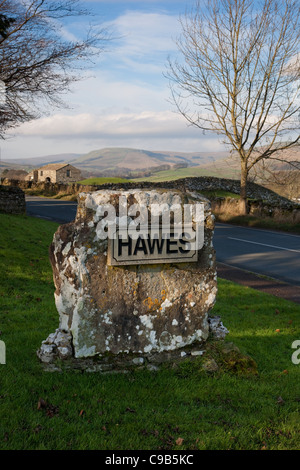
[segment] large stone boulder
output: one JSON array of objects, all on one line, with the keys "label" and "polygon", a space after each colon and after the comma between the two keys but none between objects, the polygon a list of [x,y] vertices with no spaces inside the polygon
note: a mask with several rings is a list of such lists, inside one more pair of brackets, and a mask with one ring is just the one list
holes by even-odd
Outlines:
[{"label": "large stone boulder", "polygon": [[[183,356],[201,348],[209,333],[208,313],[215,303],[217,288],[215,253],[213,246],[214,218],[211,212],[209,201],[197,193],[175,190],[132,189],[127,191],[103,190],[79,194],[77,215],[74,222],[59,226],[50,248],[50,256],[56,289],[55,300],[59,316],[59,326],[53,341],[53,333],[42,345],[38,353],[41,360],[48,363],[58,357],[62,358],[61,351],[69,351],[69,356],[78,361],[92,358],[100,363],[108,356],[118,359],[127,355],[135,362],[143,363],[156,357],[169,358],[171,351]],[[137,249],[139,259],[132,264],[127,264],[126,260],[118,264],[111,263],[113,241],[104,235],[103,222],[108,213],[103,210],[109,206],[116,210],[117,222],[121,223],[120,198],[125,199],[128,212],[126,219],[127,226],[134,221],[136,215],[128,215],[133,204],[149,208],[153,204],[159,204],[168,209],[177,205],[202,206],[204,216],[202,226],[204,238],[195,257],[176,260],[176,241],[165,242],[169,251],[154,261],[143,250],[143,244]],[[61,348],[57,339],[59,331],[63,334],[64,343]],[[68,350],[65,343],[66,336],[70,338],[71,346]],[[192,224],[195,230],[195,221],[193,217]],[[127,241],[122,240],[124,248]]]}]

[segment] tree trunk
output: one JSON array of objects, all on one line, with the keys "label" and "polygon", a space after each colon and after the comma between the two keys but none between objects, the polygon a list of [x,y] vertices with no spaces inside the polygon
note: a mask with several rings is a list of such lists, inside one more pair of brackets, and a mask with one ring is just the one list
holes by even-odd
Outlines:
[{"label": "tree trunk", "polygon": [[242,161],[241,166],[241,172],[240,193],[240,211],[241,215],[246,215],[248,212],[247,193],[248,173],[247,163]]}]

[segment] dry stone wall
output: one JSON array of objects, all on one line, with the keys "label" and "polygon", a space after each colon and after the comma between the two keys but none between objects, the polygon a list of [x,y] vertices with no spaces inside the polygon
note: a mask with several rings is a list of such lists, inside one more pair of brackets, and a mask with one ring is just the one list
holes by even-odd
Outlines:
[{"label": "dry stone wall", "polygon": [[[212,177],[195,177],[193,178],[187,178],[169,182],[153,183],[146,182],[97,185],[62,184],[54,183],[37,183],[29,181],[20,181],[3,179],[1,184],[19,187],[25,191],[27,190],[40,191],[47,195],[52,196],[61,193],[71,195],[77,195],[81,192],[87,191],[89,192],[104,189],[122,189],[127,190],[135,188],[175,188],[183,190],[188,189],[192,191],[214,191],[219,190],[228,191],[236,194],[240,194],[240,182],[236,180]],[[292,223],[299,223],[300,217],[300,205],[287,199],[268,189],[254,183],[249,183],[248,187],[249,205],[249,213],[258,216],[278,218],[282,218],[286,219]],[[230,201],[226,198],[211,197],[212,207],[218,213],[228,209],[235,211],[237,208],[238,200],[234,199]],[[225,209],[225,202],[227,206]]]},{"label": "dry stone wall", "polygon": [[46,182],[41,182],[17,180],[11,180],[6,178],[2,178],[1,183],[6,186],[11,186],[18,187],[25,191],[30,190],[40,192],[44,192],[51,196],[57,195],[58,193],[73,194],[75,195],[83,191],[92,191],[97,189],[97,187],[91,185],[91,186],[82,185],[75,183],[64,184],[60,183]]},{"label": "dry stone wall", "polygon": [[[205,176],[205,177],[184,178],[173,181],[154,183],[144,182],[134,183],[105,184],[97,189],[104,188],[114,188],[116,189],[121,188],[128,189],[136,187],[144,188],[149,186],[159,188],[159,187],[185,189],[192,191],[214,191],[219,190],[231,192],[238,195],[240,194],[240,182],[237,180]],[[248,185],[248,197],[256,200],[263,201],[264,204],[276,206],[281,208],[292,209],[299,209],[299,205],[260,185],[250,182]]]},{"label": "dry stone wall", "polygon": [[[268,189],[254,183],[248,183],[249,210],[249,214],[260,217],[269,217],[280,220],[282,219],[292,223],[300,223],[300,205],[289,200]],[[172,188],[201,192],[202,191],[215,191],[220,190],[229,192],[240,195],[240,182],[236,180],[213,177],[195,177],[193,178],[187,178],[174,181],[158,183],[152,183],[151,187],[157,188],[161,187]],[[213,212],[216,211],[216,214],[228,211],[233,212],[238,211],[239,200],[222,197],[210,197]],[[129,189],[137,186],[142,188],[147,186],[146,182],[140,182],[138,183],[126,183],[102,186],[102,188]]]},{"label": "dry stone wall", "polygon": [[11,187],[0,185],[0,211],[3,212],[13,214],[22,214],[26,212],[25,194],[20,188],[16,187]]},{"label": "dry stone wall", "polygon": [[[174,188],[193,191],[214,191],[219,190],[228,191],[236,194],[240,194],[240,182],[237,180],[205,176],[201,177],[185,178],[174,181],[155,183],[143,182],[113,183],[109,183],[102,185],[81,185],[76,183],[70,184],[48,183],[37,183],[30,181],[22,181],[2,179],[2,184],[7,185],[17,186],[24,190],[31,189],[43,190],[46,189],[51,193],[56,194],[59,192],[64,192],[70,194],[75,194],[86,191],[95,191],[103,189],[122,189],[126,190],[136,188]],[[248,185],[248,197],[256,200],[261,201],[265,204],[288,209],[299,209],[299,205],[262,186],[250,182]]]}]

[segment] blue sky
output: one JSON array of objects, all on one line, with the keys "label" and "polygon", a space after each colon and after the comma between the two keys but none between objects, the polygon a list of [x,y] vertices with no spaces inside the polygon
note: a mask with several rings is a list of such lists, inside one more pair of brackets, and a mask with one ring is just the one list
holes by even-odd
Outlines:
[{"label": "blue sky", "polygon": [[[108,28],[115,38],[107,44],[106,50],[100,57],[93,69],[85,71],[86,78],[72,87],[72,91],[65,99],[70,109],[52,109],[48,115],[19,127],[5,142],[1,142],[2,159],[31,157],[62,153],[86,153],[92,150],[107,147],[131,147],[151,150],[196,151],[215,151],[223,149],[214,136],[204,135],[195,128],[189,127],[184,119],[175,110],[170,101],[170,92],[165,75],[168,56],[173,57],[177,51],[175,41],[180,32],[179,16],[194,4],[194,0],[149,0],[141,1],[111,0],[83,1],[95,15],[88,20]],[[76,22],[72,21],[64,25],[63,32],[67,37],[77,36],[87,25],[87,21],[79,17]]]}]

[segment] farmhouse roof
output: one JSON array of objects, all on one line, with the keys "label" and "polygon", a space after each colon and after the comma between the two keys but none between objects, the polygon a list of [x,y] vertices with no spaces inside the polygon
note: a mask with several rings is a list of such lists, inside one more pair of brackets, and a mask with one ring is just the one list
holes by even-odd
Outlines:
[{"label": "farmhouse roof", "polygon": [[48,164],[39,168],[41,170],[59,170],[64,167],[68,165],[68,163],[64,163],[60,164]]}]

